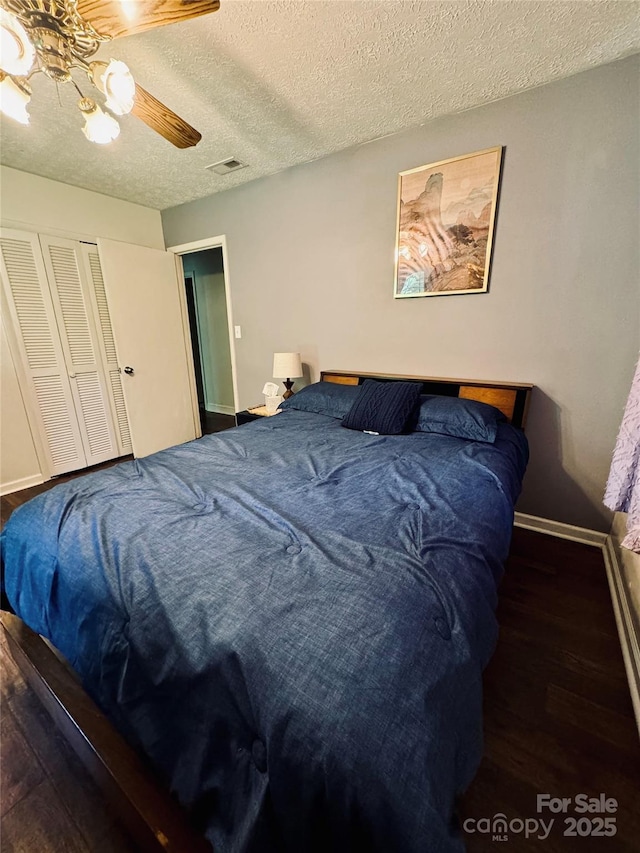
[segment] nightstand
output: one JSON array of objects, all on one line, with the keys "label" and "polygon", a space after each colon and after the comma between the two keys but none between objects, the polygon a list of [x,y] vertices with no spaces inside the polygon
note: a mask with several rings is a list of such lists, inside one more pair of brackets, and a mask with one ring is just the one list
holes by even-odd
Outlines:
[{"label": "nightstand", "polygon": [[236,413],[236,425],[239,426],[264,417],[271,417],[279,413],[278,409],[277,411],[272,413],[267,412],[266,406],[262,405],[262,406],[255,407]]}]

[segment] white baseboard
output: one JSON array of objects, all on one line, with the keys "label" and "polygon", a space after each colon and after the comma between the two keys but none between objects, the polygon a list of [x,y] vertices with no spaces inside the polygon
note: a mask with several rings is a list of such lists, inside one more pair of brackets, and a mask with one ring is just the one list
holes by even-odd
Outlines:
[{"label": "white baseboard", "polygon": [[557,521],[515,512],[514,526],[518,527],[593,546],[603,548],[608,538],[607,534],[585,528],[578,527]]},{"label": "white baseboard", "polygon": [[627,585],[624,581],[620,559],[615,546],[613,537],[609,536],[603,549],[603,553],[615,616],[637,725],[640,734],[640,640],[633,617],[632,608]]},{"label": "white baseboard", "polygon": [[205,408],[207,412],[214,413],[229,415],[235,415],[235,407],[231,406],[215,404],[212,404]]},{"label": "white baseboard", "polygon": [[0,485],[0,496],[2,496],[34,486],[39,485],[45,482],[45,478],[40,474],[35,475],[8,482]]}]

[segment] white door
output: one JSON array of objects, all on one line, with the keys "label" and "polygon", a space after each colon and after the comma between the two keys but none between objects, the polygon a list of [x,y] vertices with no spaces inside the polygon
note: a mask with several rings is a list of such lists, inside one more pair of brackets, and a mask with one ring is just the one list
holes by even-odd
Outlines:
[{"label": "white door", "polygon": [[44,450],[50,474],[56,475],[81,468],[87,465],[72,389],[58,331],[52,302],[37,235],[3,228],[0,232],[0,269],[3,286],[3,308],[10,320],[7,326],[16,355],[16,363],[21,365],[22,379],[21,386],[30,416],[38,426],[37,432],[45,437]]},{"label": "white door", "polygon": [[196,438],[199,433],[197,422],[197,406],[194,402],[195,381],[188,337],[185,300],[174,254],[110,240],[98,239],[98,248],[117,352],[123,387],[134,455],[140,457]]},{"label": "white door", "polygon": [[80,429],[87,465],[94,465],[119,456],[111,410],[110,395],[100,352],[98,331],[94,322],[89,283],[86,277],[80,242],[41,235],[39,239],[50,285],[52,299]]}]

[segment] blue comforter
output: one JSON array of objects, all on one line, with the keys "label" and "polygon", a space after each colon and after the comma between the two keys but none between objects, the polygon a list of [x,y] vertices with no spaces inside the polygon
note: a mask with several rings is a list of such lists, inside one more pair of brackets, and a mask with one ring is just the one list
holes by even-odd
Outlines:
[{"label": "blue comforter", "polygon": [[481,673],[496,642],[496,589],[510,542],[514,506],[526,462],[526,441],[520,432],[502,423],[494,446],[428,433],[378,437],[343,429],[335,418],[290,411],[56,486],[15,511],[3,534],[6,593],[18,616],[62,650],[92,696],[131,743],[143,750],[213,843],[217,853],[319,852],[434,853],[463,849],[453,818],[455,798],[471,781],[481,756]]}]

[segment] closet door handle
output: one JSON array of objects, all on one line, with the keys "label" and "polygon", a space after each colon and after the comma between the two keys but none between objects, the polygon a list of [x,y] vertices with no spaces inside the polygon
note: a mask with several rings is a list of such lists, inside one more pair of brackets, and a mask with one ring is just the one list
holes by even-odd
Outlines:
[{"label": "closet door handle", "polygon": [[69,373],[69,378],[76,378],[76,374],[74,373]]},{"label": "closet door handle", "polygon": [[131,376],[132,375],[134,374],[134,370],[133,368],[129,366],[125,366],[124,369],[124,373]]}]

